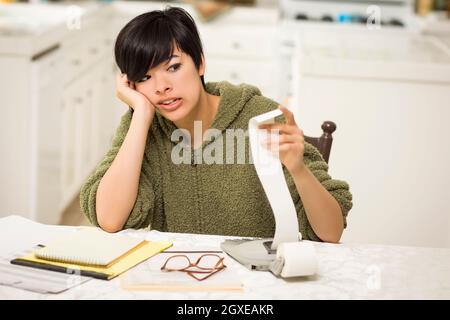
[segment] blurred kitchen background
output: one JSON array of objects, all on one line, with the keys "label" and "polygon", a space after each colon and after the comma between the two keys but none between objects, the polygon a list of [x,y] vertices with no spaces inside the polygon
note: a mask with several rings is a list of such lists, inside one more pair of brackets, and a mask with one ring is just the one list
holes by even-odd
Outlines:
[{"label": "blurred kitchen background", "polygon": [[258,86],[264,95],[281,103],[290,96],[289,106],[306,135],[320,136],[322,122],[329,119],[337,124],[330,160],[330,173],[334,178],[349,181],[355,202],[342,241],[351,242],[440,247],[450,247],[450,149],[448,140],[450,115],[450,0],[307,0],[177,1],[165,2],[143,1],[0,1],[0,128],[0,217],[17,214],[42,223],[78,225],[88,223],[80,213],[78,193],[82,184],[108,150],[120,117],[128,108],[114,96],[114,77],[117,71],[113,58],[113,45],[118,31],[134,16],[169,4],[186,8],[197,22],[204,46],[207,66],[205,81],[227,80],[236,84],[244,82]]}]

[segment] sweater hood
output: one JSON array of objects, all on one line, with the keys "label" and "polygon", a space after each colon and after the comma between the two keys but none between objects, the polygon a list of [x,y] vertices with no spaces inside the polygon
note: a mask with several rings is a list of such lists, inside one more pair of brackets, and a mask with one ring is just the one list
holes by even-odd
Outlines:
[{"label": "sweater hood", "polygon": [[[210,128],[218,129],[221,133],[228,128],[239,115],[239,114],[244,108],[247,103],[255,96],[261,96],[261,92],[257,87],[247,84],[234,85],[225,80],[221,82],[210,82],[206,83],[206,92],[221,97],[220,100],[217,113]],[[158,113],[156,113],[155,116],[157,121],[170,140],[173,131],[177,129],[175,124]]]}]

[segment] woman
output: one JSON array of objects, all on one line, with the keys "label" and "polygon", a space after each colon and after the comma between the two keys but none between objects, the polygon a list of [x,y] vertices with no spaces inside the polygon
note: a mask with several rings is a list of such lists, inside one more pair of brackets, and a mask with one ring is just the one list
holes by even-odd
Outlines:
[{"label": "woman", "polygon": [[[328,168],[317,149],[304,141],[303,132],[297,125],[291,112],[261,94],[256,87],[244,84],[238,86],[226,82],[204,83],[205,62],[201,43],[195,23],[191,16],[182,9],[169,7],[163,11],[148,12],[133,19],[119,33],[115,46],[115,59],[122,73],[117,76],[116,96],[131,108],[122,118],[110,150],[81,189],[81,207],[92,223],[109,232],[115,232],[125,228],[150,228],[162,231],[262,237],[272,237],[275,229],[273,214],[254,167],[249,160],[247,135],[244,154],[233,144],[223,142],[230,131],[242,133],[247,130],[249,118],[281,107],[286,121],[264,127],[280,131],[279,153],[287,183],[297,211],[299,227],[304,238],[319,241],[338,242],[346,225],[346,216],[352,205],[349,187],[345,182],[331,179],[327,172]],[[206,154],[218,160],[226,153],[227,161],[210,162],[204,159]],[[187,161],[179,161],[179,150],[188,151]],[[245,161],[236,161],[244,155]],[[183,141],[188,143],[179,143],[180,136]],[[185,154],[180,159],[187,160]]]}]

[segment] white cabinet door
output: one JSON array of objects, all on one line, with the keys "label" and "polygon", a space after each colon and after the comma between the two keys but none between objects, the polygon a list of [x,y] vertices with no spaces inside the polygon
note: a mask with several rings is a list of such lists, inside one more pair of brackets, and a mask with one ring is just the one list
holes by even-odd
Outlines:
[{"label": "white cabinet door", "polygon": [[92,99],[95,88],[90,86],[89,78],[83,80],[83,90],[84,88],[82,99],[77,107],[79,108],[77,121],[78,145],[78,152],[79,157],[77,158],[78,164],[78,170],[77,175],[78,181],[82,181],[88,174],[92,167],[94,158],[94,149],[97,143],[97,134],[94,133],[95,122],[97,121],[94,105],[92,103]]},{"label": "white cabinet door", "polygon": [[63,94],[62,105],[62,146],[61,169],[62,206],[64,207],[68,202],[71,197],[69,192],[72,190],[75,183],[76,165],[75,157],[76,151],[76,110],[74,104],[74,98],[73,87],[65,90]]},{"label": "white cabinet door", "polygon": [[225,58],[270,58],[274,56],[277,50],[276,39],[277,30],[276,27],[240,25],[221,27],[209,26],[202,26],[199,31],[204,47],[205,55],[214,56]]},{"label": "white cabinet door", "polygon": [[279,98],[278,73],[279,68],[276,60],[256,60],[234,59],[208,58],[206,64],[205,80],[208,82],[211,81],[228,81],[234,84],[238,84],[245,83],[253,85],[259,88],[263,96],[276,100]]},{"label": "white cabinet door", "polygon": [[83,166],[82,162],[87,156],[82,144],[86,134],[82,132],[86,129],[83,122],[85,118],[87,99],[85,83],[80,79],[72,84],[70,87],[66,88],[63,94],[62,117],[63,128],[62,131],[62,179],[63,205],[67,205],[76,194],[79,187],[80,179],[80,174],[83,170]]},{"label": "white cabinet door", "polygon": [[60,94],[62,87],[62,83],[58,81],[54,81],[53,74],[58,74],[61,66],[61,53],[57,50],[41,58],[37,61],[33,63],[32,72],[32,97],[30,109],[30,113],[32,118],[31,130],[33,133],[31,137],[31,163],[33,168],[29,185],[33,188],[31,201],[32,205],[33,218],[42,223],[53,224],[58,224],[60,219],[59,208],[61,199],[60,176],[61,170],[60,166],[61,152],[61,121]]},{"label": "white cabinet door", "polygon": [[117,111],[120,107],[114,101],[114,77],[115,71],[112,67],[112,62],[108,59],[91,69],[90,73],[78,79],[67,87],[64,92],[62,121],[63,125],[62,134],[62,175],[63,203],[68,204],[76,195],[85,181],[110,147],[113,135],[118,123]]},{"label": "white cabinet door", "polygon": [[95,119],[96,117],[95,128],[93,133],[96,137],[96,144],[92,144],[94,155],[94,164],[92,169],[95,167],[105,154],[110,147],[115,129],[118,125],[118,120],[116,116],[118,111],[126,111],[125,107],[120,107],[115,96],[115,75],[117,71],[114,67],[113,61],[110,57],[106,57],[106,60],[98,66],[93,74],[94,79],[91,81],[96,83],[92,98],[92,106]]},{"label": "white cabinet door", "polygon": [[[68,33],[60,39],[59,45],[32,60],[26,57],[3,57],[0,61],[0,68],[7,77],[0,81],[3,111],[1,128],[4,133],[0,142],[3,151],[0,189],[4,191],[4,198],[0,202],[1,214],[19,214],[42,223],[56,224],[60,222],[62,211],[71,203],[78,193],[82,184],[110,146],[112,136],[118,124],[119,115],[126,111],[126,106],[119,107],[114,95],[114,72],[112,64],[113,34],[110,33],[107,21],[101,18],[94,24],[86,25],[82,30]],[[30,38],[26,45],[32,45],[36,39]]]},{"label": "white cabinet door", "polygon": [[279,55],[278,37],[277,28],[273,26],[259,25],[252,25],[238,24],[240,25],[220,26],[200,26],[200,33],[203,41],[206,64],[206,81],[228,81],[234,84],[246,83],[258,87],[263,95],[276,101],[284,99],[283,95],[282,85],[280,81],[281,77],[281,71]]}]

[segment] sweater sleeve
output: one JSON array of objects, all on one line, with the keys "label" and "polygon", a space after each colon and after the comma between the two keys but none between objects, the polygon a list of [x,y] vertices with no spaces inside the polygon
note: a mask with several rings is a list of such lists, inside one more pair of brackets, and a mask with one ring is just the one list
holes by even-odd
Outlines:
[{"label": "sweater sleeve", "polygon": [[[304,159],[304,163],[323,186],[336,200],[341,208],[343,219],[344,229],[348,225],[346,220],[348,213],[352,207],[352,195],[349,190],[349,185],[344,181],[332,179],[328,173],[328,165],[323,159],[319,151],[315,147],[308,143],[305,143]],[[294,202],[298,215],[300,230],[303,238],[316,241],[322,241],[314,232],[307,218],[305,210],[299,195],[298,200]]]},{"label": "sweater sleeve", "polygon": [[[125,138],[131,123],[132,115],[130,109],[122,116],[120,124],[116,131],[115,135],[113,139],[111,148],[106,155],[83,185],[80,194],[80,205],[83,212],[94,226],[99,226],[96,213],[96,196],[99,184],[102,178],[113,162]],[[143,163],[139,181],[138,193],[136,201],[132,210],[122,229],[132,228],[136,229],[146,227],[150,224],[153,212],[155,199],[155,194],[148,173],[145,169],[147,166]],[[147,161],[145,155],[143,162]]]}]

